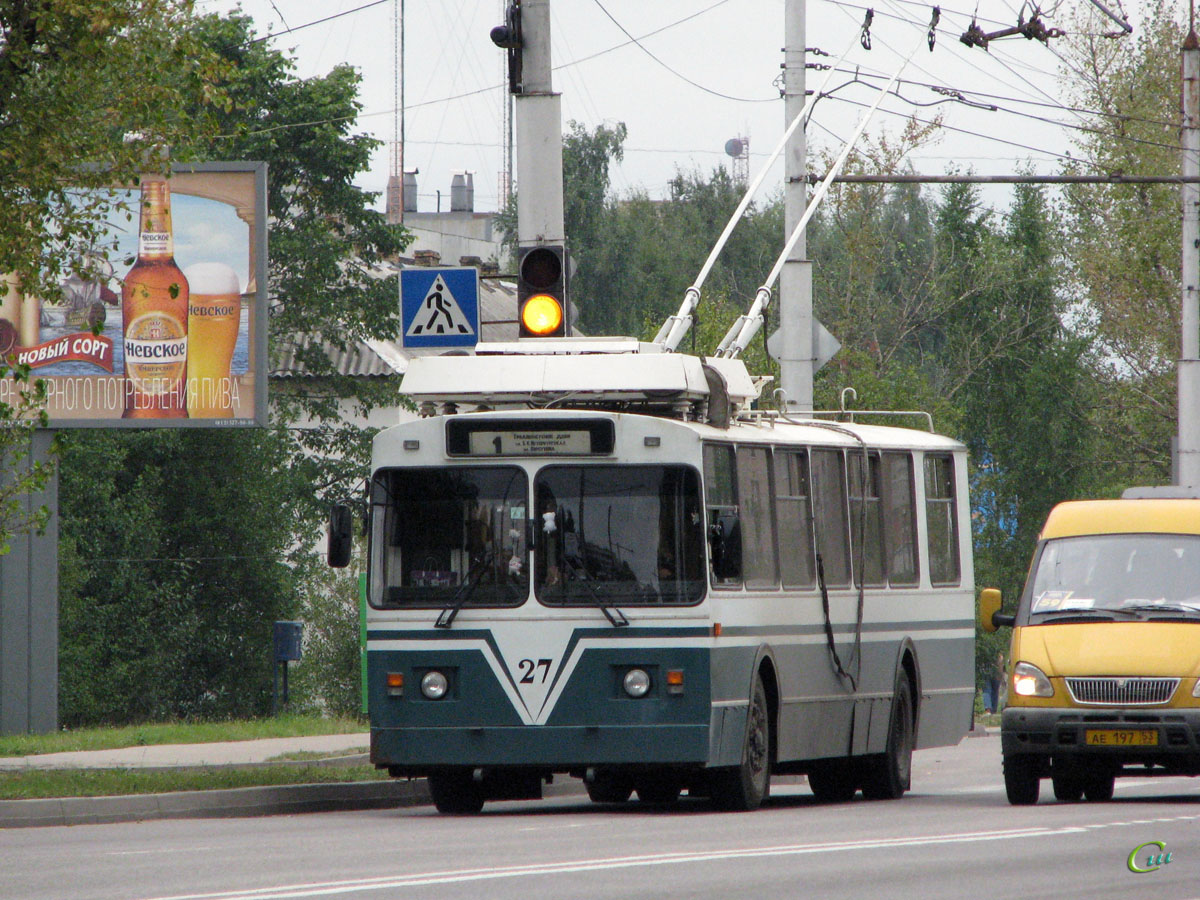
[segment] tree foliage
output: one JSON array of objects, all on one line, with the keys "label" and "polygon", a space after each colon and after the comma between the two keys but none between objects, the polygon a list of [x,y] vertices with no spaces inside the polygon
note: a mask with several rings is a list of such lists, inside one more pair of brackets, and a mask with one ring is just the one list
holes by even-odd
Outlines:
[{"label": "tree foliage", "polygon": [[[357,494],[367,465],[371,435],[350,417],[396,398],[395,379],[371,383],[338,375],[336,360],[362,338],[396,334],[397,279],[380,277],[380,262],[401,249],[405,233],[370,208],[374,197],[352,185],[377,142],[353,132],[359,77],[349,66],[337,66],[326,76],[297,80],[290,58],[256,40],[248,17],[203,17],[189,24],[195,40],[221,60],[220,88],[230,105],[213,113],[214,132],[195,135],[186,150],[195,159],[260,159],[268,163],[270,350],[274,365],[291,356],[302,368],[272,382],[272,423],[268,429],[76,433],[65,452],[62,482],[62,717],[64,721],[135,721],[166,716],[219,717],[265,713],[271,706],[271,622],[300,615],[322,621],[329,584],[311,550],[331,498]],[[329,680],[300,679],[316,706],[344,705],[318,696]],[[191,103],[202,104],[205,84],[193,81]]]},{"label": "tree foliage", "polygon": [[[104,215],[119,202],[111,194],[93,189],[134,181],[149,165],[164,166],[166,148],[179,145],[204,119],[219,93],[212,85],[216,61],[195,42],[187,26],[190,6],[181,0],[90,0],[86,3],[49,2],[45,0],[0,0],[0,272],[16,272],[27,291],[49,296],[57,291],[63,274],[80,268],[100,237]],[[184,80],[193,81],[201,103],[186,102]]]},{"label": "tree foliage", "polygon": [[[1113,474],[1113,484],[1164,481],[1169,475],[1169,441],[1176,428],[1175,361],[1179,354],[1181,278],[1180,198],[1177,185],[1075,185],[1065,192],[1065,223],[1079,316],[1092,325],[1097,348],[1096,376],[1103,382],[1096,413],[1113,439],[1100,449],[1097,464]],[[1092,12],[1084,11],[1067,44],[1068,60],[1065,79],[1073,104],[1088,111],[1076,139],[1080,161],[1066,168],[1070,173],[1178,175],[1181,163],[1178,140],[1180,50],[1186,31],[1186,11],[1172,0],[1155,0],[1143,10],[1139,32],[1119,42],[1101,38]]]},{"label": "tree foliage", "polygon": [[33,459],[31,452],[34,430],[47,424],[48,419],[45,411],[46,391],[44,382],[32,378],[27,365],[10,365],[0,360],[0,384],[7,388],[0,400],[0,557],[10,552],[12,538],[43,528],[48,520],[50,510],[44,506],[33,506],[30,499],[45,488],[52,476],[59,445],[57,438],[51,445],[49,459]]}]

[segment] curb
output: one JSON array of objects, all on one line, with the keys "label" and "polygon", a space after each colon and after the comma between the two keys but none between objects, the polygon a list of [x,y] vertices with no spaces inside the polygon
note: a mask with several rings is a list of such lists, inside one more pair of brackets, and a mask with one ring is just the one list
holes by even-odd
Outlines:
[{"label": "curb", "polygon": [[158,794],[57,798],[0,801],[0,828],[63,826],[190,818],[246,817],[344,810],[360,810],[424,805],[431,802],[426,781],[390,781],[257,787]]},{"label": "curb", "polygon": [[[257,787],[157,794],[32,799],[0,801],[0,829],[106,824],[174,819],[252,817],[335,811],[349,811],[412,807],[432,804],[426,779]],[[543,797],[550,797],[586,794],[582,782],[570,779],[544,786]]]}]

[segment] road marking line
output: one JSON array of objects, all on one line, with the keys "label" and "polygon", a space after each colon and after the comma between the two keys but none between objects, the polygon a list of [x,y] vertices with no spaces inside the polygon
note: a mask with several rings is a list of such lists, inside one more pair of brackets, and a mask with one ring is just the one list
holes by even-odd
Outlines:
[{"label": "road marking line", "polygon": [[559,863],[532,864],[379,877],[332,882],[296,884],[267,888],[166,896],[147,900],[283,900],[381,890],[542,875],[558,875],[615,869],[847,851],[912,847],[1085,833],[1086,829],[1079,826],[1064,826],[1057,828],[1040,827],[913,837],[772,846],[687,853],[669,853],[579,860]]}]

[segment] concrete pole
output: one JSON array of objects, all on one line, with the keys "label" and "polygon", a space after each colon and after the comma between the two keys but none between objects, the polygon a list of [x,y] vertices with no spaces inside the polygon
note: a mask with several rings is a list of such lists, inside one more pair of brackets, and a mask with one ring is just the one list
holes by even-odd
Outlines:
[{"label": "concrete pole", "polygon": [[522,91],[516,97],[518,212],[518,243],[521,247],[565,243],[563,204],[561,97],[553,92],[551,80],[550,0],[521,0],[521,19],[523,39],[522,58]]},{"label": "concrete pole", "polygon": [[[1182,186],[1182,317],[1181,356],[1178,368],[1178,389],[1179,419],[1177,449],[1176,482],[1180,485],[1200,488],[1200,185],[1186,181]],[[1193,27],[1184,41],[1182,51],[1182,172],[1184,176],[1200,176],[1200,42]]]},{"label": "concrete pole", "polygon": [[[785,393],[788,412],[810,412],[813,407],[813,378],[815,369],[813,343],[812,277],[811,264],[806,259],[806,239],[801,235],[784,265],[779,284],[781,387]],[[806,39],[805,0],[785,0],[784,88],[785,92],[785,128],[801,113],[806,99],[805,43]],[[790,236],[805,210],[807,193],[806,135],[803,128],[797,128],[785,151],[785,215],[784,240]]]},{"label": "concrete pole", "polygon": [[[58,521],[57,494],[58,476],[56,468],[44,491],[21,497],[21,513],[28,516],[45,504],[52,513],[44,534],[23,534],[13,538],[11,552],[0,558],[0,735],[54,732],[58,723]],[[37,429],[31,436],[29,464],[37,462],[57,464],[49,455],[54,433],[47,429]]]}]

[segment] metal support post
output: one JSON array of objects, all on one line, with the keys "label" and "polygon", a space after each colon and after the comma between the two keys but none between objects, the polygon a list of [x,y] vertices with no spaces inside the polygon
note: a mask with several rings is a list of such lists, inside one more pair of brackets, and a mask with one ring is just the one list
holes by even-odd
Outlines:
[{"label": "metal support post", "polygon": [[[785,393],[788,411],[809,412],[813,409],[813,377],[815,372],[813,342],[812,279],[811,265],[806,259],[806,241],[802,235],[793,248],[780,274],[779,293],[781,387]],[[785,0],[784,88],[785,92],[785,128],[803,110],[806,98],[805,0]],[[807,206],[807,186],[806,137],[803,127],[794,132],[785,151],[785,239],[792,234]]]},{"label": "metal support post", "polygon": [[[1186,180],[1182,187],[1182,322],[1181,351],[1178,369],[1178,412],[1179,416],[1176,471],[1177,483],[1184,486],[1200,487],[1200,184]],[[1193,28],[1189,33],[1182,48],[1182,174],[1186,177],[1200,175],[1200,42]]]}]

